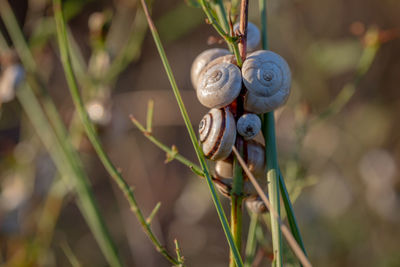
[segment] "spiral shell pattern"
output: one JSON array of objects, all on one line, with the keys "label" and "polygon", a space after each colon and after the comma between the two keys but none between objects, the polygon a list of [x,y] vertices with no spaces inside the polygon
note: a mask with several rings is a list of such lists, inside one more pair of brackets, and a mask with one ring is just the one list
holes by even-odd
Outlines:
[{"label": "spiral shell pattern", "polygon": [[209,113],[204,116],[199,125],[200,142],[201,142],[203,151],[206,157],[212,160],[216,160],[223,159],[229,156],[232,150],[232,146],[236,139],[236,126],[234,118],[231,112],[227,109],[211,109]]},{"label": "spiral shell pattern", "polygon": [[282,57],[272,51],[261,50],[253,53],[249,56],[243,64],[242,71],[243,81],[248,91],[245,97],[245,110],[257,113],[263,113],[271,111],[277,108],[285,103],[290,93],[291,73],[288,65]]},{"label": "spiral shell pattern", "polygon": [[220,108],[228,105],[236,99],[240,93],[242,84],[242,78],[240,70],[236,65],[224,62],[214,65],[206,70],[204,74],[199,78],[197,89],[197,96],[200,103],[207,107],[212,108]]},{"label": "spiral shell pattern", "polygon": [[204,51],[197,56],[193,62],[191,68],[191,81],[194,88],[196,89],[199,76],[202,71],[210,62],[217,58],[222,56],[229,55],[230,51],[226,49],[218,48],[213,48]]}]

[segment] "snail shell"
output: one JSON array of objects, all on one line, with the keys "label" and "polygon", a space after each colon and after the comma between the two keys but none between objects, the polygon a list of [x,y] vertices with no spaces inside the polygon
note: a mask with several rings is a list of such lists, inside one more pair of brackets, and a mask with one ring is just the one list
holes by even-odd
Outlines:
[{"label": "snail shell", "polygon": [[206,157],[212,160],[216,160],[223,159],[229,156],[232,150],[232,146],[236,139],[236,126],[234,118],[231,112],[227,109],[211,109],[208,114],[204,116],[199,125],[200,142],[201,142],[203,151]]},{"label": "snail shell", "polygon": [[3,103],[8,102],[14,99],[16,90],[24,78],[25,76],[25,72],[23,68],[20,64],[11,64],[13,65],[6,66],[1,76],[0,77],[0,106],[2,102]]},{"label": "snail shell", "polygon": [[248,91],[245,96],[244,104],[245,110],[259,114],[271,111],[277,108],[285,103],[290,93],[291,73],[288,65],[282,57],[272,51],[261,50],[253,53],[244,61],[242,69],[243,81]]},{"label": "snail shell", "polygon": [[[264,147],[263,145],[253,140],[251,140],[246,143],[247,151],[245,154],[245,158],[247,162],[247,165],[255,177],[262,188],[265,188],[267,184],[266,173],[266,165]],[[220,192],[226,196],[229,196],[229,193],[232,187],[233,167],[233,161],[232,157],[222,161],[217,161],[215,168],[215,173],[216,177],[214,180],[216,185]],[[249,181],[246,175],[245,178],[243,188],[243,192],[246,197],[253,196],[257,196],[257,193],[250,180]]]},{"label": "snail shell", "polygon": [[[237,62],[235,56],[231,54],[227,55],[226,55],[218,57],[214,59],[205,66],[198,75],[198,79],[196,80],[200,80],[202,76],[205,72],[208,69],[220,63],[230,63],[236,65],[237,65]],[[196,83],[196,87],[197,89],[197,85]]]},{"label": "snail shell", "polygon": [[255,114],[249,113],[243,115],[238,119],[237,124],[237,130],[240,135],[244,137],[245,141],[253,138],[260,132],[261,128],[261,121],[259,117]]},{"label": "snail shell", "polygon": [[240,93],[242,85],[242,78],[240,70],[236,65],[230,63],[222,62],[223,63],[216,64],[207,69],[204,73],[200,78],[198,82],[197,89],[197,96],[200,103],[207,107],[212,108],[220,108],[228,105],[236,99]]},{"label": "snail shell", "polygon": [[[257,47],[259,44],[261,39],[261,35],[260,31],[256,25],[250,22],[248,22],[247,31],[247,46],[246,51],[249,52],[254,51]],[[235,23],[234,28],[234,32],[239,31],[239,23]]]},{"label": "snail shell", "polygon": [[212,48],[214,49],[209,49],[204,51],[198,55],[195,59],[192,64],[191,71],[191,81],[194,88],[196,89],[198,79],[201,72],[211,61],[219,57],[230,54],[230,51],[226,49],[218,48]]},{"label": "snail shell", "polygon": [[267,212],[267,210],[268,210],[266,206],[259,196],[253,196],[247,199],[246,200],[246,205],[248,209],[257,214],[261,214]]}]

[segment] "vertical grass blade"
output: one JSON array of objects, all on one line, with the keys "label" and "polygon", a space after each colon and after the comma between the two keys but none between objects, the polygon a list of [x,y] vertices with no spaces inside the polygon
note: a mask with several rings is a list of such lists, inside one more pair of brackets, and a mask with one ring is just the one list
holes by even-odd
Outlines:
[{"label": "vertical grass blade", "polygon": [[[266,147],[267,171],[268,189],[271,204],[280,217],[280,203],[278,167],[275,132],[275,125],[274,112],[270,112],[263,115],[263,122],[262,129]],[[277,219],[271,214],[271,229],[275,266],[282,267],[282,236],[280,227]],[[266,50],[268,49],[267,26],[267,0],[260,0],[259,4],[261,19],[262,31],[262,47]]]}]

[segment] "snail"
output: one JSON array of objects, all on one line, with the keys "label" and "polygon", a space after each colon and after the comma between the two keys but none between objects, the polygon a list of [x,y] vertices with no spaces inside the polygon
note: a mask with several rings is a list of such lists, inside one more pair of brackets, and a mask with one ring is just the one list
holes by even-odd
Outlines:
[{"label": "snail", "polygon": [[253,196],[247,199],[246,200],[246,205],[248,209],[257,214],[261,214],[267,212],[268,210],[266,206],[259,196]]},{"label": "snail", "polygon": [[248,91],[245,96],[244,103],[245,110],[259,114],[271,111],[277,108],[285,103],[290,93],[291,73],[288,65],[282,57],[272,51],[261,50],[253,53],[244,61],[242,69],[243,82]]},{"label": "snail", "polygon": [[255,114],[249,113],[243,115],[238,119],[237,124],[237,130],[240,135],[244,137],[245,140],[251,139],[255,137],[259,132],[261,129],[261,121],[259,117]]},{"label": "snail", "polygon": [[[260,31],[256,25],[250,22],[248,22],[247,31],[247,46],[246,51],[249,52],[253,51],[256,49],[259,44],[261,39],[261,35]],[[234,26],[234,31],[237,32],[239,31],[239,23],[236,23]]]},{"label": "snail", "polygon": [[111,108],[111,102],[100,98],[98,100],[97,98],[91,100],[85,105],[89,116],[91,120],[95,123],[99,125],[106,125],[110,122],[112,117]]},{"label": "snail", "polygon": [[204,153],[206,157],[212,160],[217,160],[226,158],[230,155],[232,150],[232,146],[236,139],[236,126],[234,118],[231,112],[226,107],[221,109],[211,109],[208,114],[203,117],[199,125],[200,140],[202,147]]},{"label": "snail", "polygon": [[[244,154],[246,155],[245,158],[248,166],[250,170],[253,174],[262,188],[263,188],[267,185],[266,174],[266,165],[264,147],[263,145],[253,140],[246,141],[246,146],[247,150]],[[216,162],[215,169],[215,177],[214,181],[218,188],[220,192],[226,196],[229,196],[229,193],[232,187],[233,167],[233,158],[229,158],[225,160],[220,160]],[[243,192],[246,197],[255,196],[258,194],[249,179],[245,175],[244,179]]]},{"label": "snail", "polygon": [[23,80],[25,76],[25,72],[23,68],[20,64],[16,63],[6,67],[0,77],[0,106],[2,102],[3,103],[8,102],[14,99],[16,90]]},{"label": "snail", "polygon": [[228,105],[236,99],[240,93],[242,86],[242,78],[240,70],[236,65],[230,63],[222,62],[223,63],[216,64],[207,69],[201,76],[198,81],[197,88],[197,96],[200,103],[207,107],[212,108],[220,108]]},{"label": "snail", "polygon": [[196,89],[198,79],[201,72],[207,65],[209,63],[213,60],[219,57],[230,54],[230,51],[226,49],[218,48],[214,48],[206,50],[198,55],[193,62],[191,68],[191,81],[194,88]]}]

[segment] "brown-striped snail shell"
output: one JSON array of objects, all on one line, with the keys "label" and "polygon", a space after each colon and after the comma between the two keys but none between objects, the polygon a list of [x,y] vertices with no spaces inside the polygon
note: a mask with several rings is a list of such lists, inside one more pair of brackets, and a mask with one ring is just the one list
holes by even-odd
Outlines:
[{"label": "brown-striped snail shell", "polygon": [[228,105],[236,99],[240,93],[242,85],[242,78],[240,70],[236,65],[224,62],[216,64],[207,69],[201,76],[198,82],[196,91],[198,99],[200,103],[207,107],[212,108],[220,108]]},{"label": "brown-striped snail shell", "polygon": [[257,214],[261,214],[267,212],[268,210],[266,206],[259,196],[253,196],[246,199],[246,205],[249,210]]},{"label": "brown-striped snail shell", "polygon": [[[267,184],[266,175],[266,165],[264,147],[263,145],[253,140],[251,140],[246,142],[247,153],[245,151],[245,159],[250,170],[253,174],[262,188],[265,188]],[[216,176],[214,180],[220,192],[226,196],[229,196],[229,193],[232,187],[233,167],[233,161],[232,157],[222,161],[217,161],[215,167],[215,176]],[[251,182],[245,175],[245,179],[243,187],[243,192],[246,197],[252,196],[256,196],[257,193]]]},{"label": "brown-striped snail shell", "polygon": [[204,154],[208,158],[212,160],[216,160],[223,159],[229,156],[232,150],[232,146],[235,142],[236,138],[236,127],[235,120],[231,112],[226,107],[221,109],[211,109],[208,114],[204,116],[199,125],[200,140]]},{"label": "brown-striped snail shell", "polygon": [[265,50],[261,50],[253,53],[244,61],[242,69],[243,81],[248,91],[245,96],[244,105],[245,110],[259,114],[269,112],[277,108],[285,103],[290,93],[291,73],[288,65],[282,57],[273,52]]},{"label": "brown-striped snail shell", "polygon": [[197,56],[193,62],[191,68],[191,81],[194,88],[196,89],[198,79],[201,72],[210,62],[219,57],[230,54],[230,51],[226,49],[218,48],[213,48],[204,51]]},{"label": "brown-striped snail shell", "polygon": [[[261,39],[261,35],[260,31],[256,25],[250,22],[248,22],[247,31],[247,46],[246,51],[249,52],[256,50],[256,49],[259,44]],[[239,23],[236,23],[234,26],[234,30],[235,32],[239,31]]]},{"label": "brown-striped snail shell", "polygon": [[237,130],[240,135],[244,137],[245,141],[253,138],[260,132],[261,128],[261,121],[258,115],[252,113],[248,113],[243,115],[238,119],[237,124]]}]

